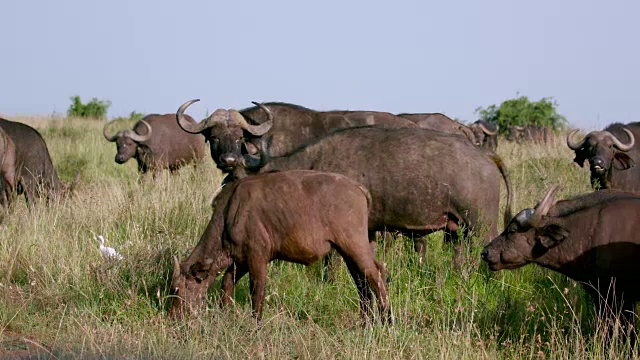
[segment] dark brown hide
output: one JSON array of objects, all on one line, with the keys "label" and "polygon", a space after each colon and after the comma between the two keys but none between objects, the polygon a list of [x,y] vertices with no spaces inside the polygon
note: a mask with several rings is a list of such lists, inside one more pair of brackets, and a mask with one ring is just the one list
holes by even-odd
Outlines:
[{"label": "dark brown hide", "polygon": [[478,145],[473,131],[465,125],[452,119],[445,115],[440,113],[405,113],[401,114],[398,114],[398,116],[405,118],[415,123],[419,127],[425,129],[429,129],[451,134],[460,135],[465,137],[474,144]]},{"label": "dark brown hide", "polygon": [[[589,161],[591,185],[597,189],[617,189],[636,192],[640,190],[640,169],[635,166],[640,156],[640,147],[635,140],[640,140],[640,122],[625,124],[615,123],[608,126],[602,131],[592,131],[583,138],[574,139],[575,131],[567,135],[567,144],[575,153],[574,162],[583,167],[585,161]],[[624,130],[631,132],[633,139]]]},{"label": "dark brown hide", "polygon": [[15,197],[16,185],[16,152],[15,145],[11,139],[0,126],[0,205],[4,208],[9,207]]},{"label": "dark brown hide", "polygon": [[15,174],[15,186],[18,194],[24,194],[29,204],[40,198],[44,197],[50,200],[56,198],[65,193],[67,188],[60,180],[53,165],[46,143],[38,131],[31,127],[25,124],[0,118],[0,127],[11,139],[15,146],[16,167]]},{"label": "dark brown hide", "polygon": [[224,303],[230,303],[235,282],[248,272],[250,276],[252,304],[256,318],[261,319],[268,261],[277,259],[309,265],[324,257],[333,247],[342,255],[356,283],[361,303],[361,315],[367,319],[371,317],[371,287],[377,298],[380,312],[386,318],[389,308],[388,296],[385,284],[385,271],[382,265],[375,261],[368,239],[367,222],[370,199],[366,190],[361,185],[341,175],[307,171],[289,171],[259,175],[239,180],[225,186],[213,202],[214,213],[208,226],[192,253],[174,272],[172,288],[176,296],[170,311],[172,316],[180,316],[185,309],[196,312],[208,288],[220,271],[227,268],[223,279]]},{"label": "dark brown hide", "polygon": [[[475,146],[462,137],[420,128],[404,129],[388,129],[376,127],[362,127],[338,130],[320,139],[315,140],[286,156],[269,159],[260,171],[307,169],[339,173],[361,183],[370,191],[373,200],[369,220],[369,231],[398,231],[409,236],[417,238],[439,230],[445,230],[447,238],[457,242],[457,231],[460,225],[466,224],[468,229],[481,234],[486,229],[487,239],[493,238],[497,233],[500,192],[500,178],[503,177],[507,185],[507,208],[505,212],[506,222],[510,217],[511,190],[506,169],[498,156]],[[416,242],[416,251],[424,253],[424,242],[420,240]]]},{"label": "dark brown hide", "polygon": [[[153,114],[144,117],[142,121],[137,122],[131,130],[122,130],[113,135],[108,135],[107,128],[110,124],[105,124],[105,138],[116,143],[117,147],[116,163],[124,163],[133,157],[137,162],[139,171],[143,174],[150,172],[154,175],[158,172],[168,168],[172,173],[186,164],[195,163],[206,157],[206,146],[201,136],[184,132],[176,123],[174,114],[167,114],[163,115]],[[152,130],[147,140],[148,129],[144,122],[148,124]],[[193,119],[187,116],[185,121],[196,123]]]},{"label": "dark brown hide", "polygon": [[637,285],[637,268],[640,258],[640,196],[614,190],[605,190],[584,195],[555,203],[552,192],[548,193],[546,204],[547,211],[542,210],[545,200],[535,209],[524,209],[509,224],[504,232],[484,248],[482,256],[492,270],[514,269],[530,263],[534,263],[563,274],[583,284],[586,290],[590,292],[600,315],[605,316],[607,311],[614,310],[615,314],[622,316],[626,323],[633,325],[634,321],[633,309],[635,304],[640,298],[640,289]]}]

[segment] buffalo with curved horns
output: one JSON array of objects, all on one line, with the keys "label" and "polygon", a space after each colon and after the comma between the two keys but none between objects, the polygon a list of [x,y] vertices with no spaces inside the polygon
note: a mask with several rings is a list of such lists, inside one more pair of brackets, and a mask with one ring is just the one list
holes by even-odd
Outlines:
[{"label": "buffalo with curved horns", "polygon": [[488,148],[494,151],[497,149],[498,129],[497,125],[483,120],[479,120],[468,126],[473,132],[476,145]]},{"label": "buffalo with curved horns", "polygon": [[602,131],[592,131],[583,138],[577,141],[573,139],[578,130],[573,131],[567,135],[566,141],[569,148],[575,152],[574,162],[583,167],[585,159],[589,162],[591,174],[591,183],[594,188],[611,189],[617,189],[629,191],[640,191],[640,171],[635,166],[635,162],[640,155],[640,150],[635,144],[635,138],[640,135],[640,123],[631,123],[626,125],[614,122]]},{"label": "buffalo with curved horns", "polygon": [[538,144],[546,144],[550,142],[555,138],[555,134],[553,128],[549,126],[532,125],[524,126],[512,125],[508,127],[508,133],[505,140],[511,141],[515,141],[519,143],[526,142],[532,142]]},{"label": "buffalo with curved horns", "polygon": [[[121,130],[111,136],[108,130],[113,121],[106,123],[103,129],[103,134],[106,140],[117,143],[117,153],[115,159],[116,163],[123,164],[131,158],[136,158],[138,169],[143,175],[150,171],[154,175],[165,168],[173,172],[188,163],[194,163],[205,157],[206,153],[204,139],[199,136],[186,133],[177,125],[173,114],[158,115],[152,113],[136,123],[133,129]],[[194,119],[185,116],[185,122],[195,124]]]},{"label": "buffalo with curved horns", "polygon": [[640,299],[640,289],[637,285],[637,265],[640,260],[640,226],[637,220],[640,216],[640,195],[614,190],[606,190],[589,193],[566,200],[556,201],[554,196],[559,186],[555,186],[549,190],[543,199],[535,208],[524,209],[509,222],[503,232],[486,246],[481,255],[491,270],[514,269],[533,263],[565,275],[581,283],[592,297],[599,316],[607,318],[612,315],[619,316],[623,329],[631,331],[632,346],[636,338],[634,306]]},{"label": "buffalo with curved horns", "polygon": [[337,129],[365,125],[377,125],[394,128],[405,127],[418,127],[413,122],[389,113],[370,111],[316,111],[297,105],[276,102],[262,103],[253,102],[254,106],[239,111],[219,109],[199,123],[195,124],[186,120],[184,113],[189,106],[200,100],[196,99],[185,102],[177,110],[176,119],[181,128],[186,132],[203,135],[209,143],[212,158],[220,170],[231,174],[225,181],[245,176],[245,167],[257,163],[257,157],[261,146],[265,145],[265,150],[269,156],[281,156],[301,146],[310,140],[321,137]]}]

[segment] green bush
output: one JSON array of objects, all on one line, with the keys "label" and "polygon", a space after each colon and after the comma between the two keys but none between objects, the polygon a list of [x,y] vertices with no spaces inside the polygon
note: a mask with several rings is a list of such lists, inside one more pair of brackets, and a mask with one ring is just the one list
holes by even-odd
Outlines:
[{"label": "green bush", "polygon": [[501,132],[505,132],[510,125],[518,125],[522,126],[531,125],[549,126],[556,130],[561,130],[567,125],[567,121],[565,117],[557,112],[558,103],[550,98],[543,98],[538,101],[532,102],[525,95],[520,97],[506,100],[498,106],[494,104],[486,108],[478,107],[475,112],[479,115],[480,119],[488,122],[497,124],[500,128]]},{"label": "green bush", "polygon": [[137,111],[132,111],[127,118],[127,116],[119,116],[112,119],[113,121],[122,122],[131,126],[132,126],[136,123],[141,120],[145,117],[145,114],[136,112]]},{"label": "green bush", "polygon": [[101,100],[94,98],[86,104],[83,104],[79,96],[76,95],[70,98],[72,102],[67,112],[69,117],[91,118],[100,119],[105,119],[107,114],[108,108],[111,106],[111,102],[107,100]]},{"label": "green bush", "polygon": [[137,122],[143,119],[145,115],[146,114],[135,112],[137,111],[132,111],[129,116],[129,120]]}]

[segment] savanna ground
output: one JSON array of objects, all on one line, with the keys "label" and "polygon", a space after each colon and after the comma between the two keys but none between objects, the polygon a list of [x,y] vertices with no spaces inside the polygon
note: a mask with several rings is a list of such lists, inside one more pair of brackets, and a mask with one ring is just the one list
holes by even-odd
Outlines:
[{"label": "savanna ground", "polygon": [[[38,206],[29,212],[22,198],[0,228],[0,358],[238,358],[435,358],[452,359],[545,358],[549,359],[626,358],[627,345],[615,343],[606,348],[601,328],[593,319],[594,307],[585,292],[572,280],[533,265],[514,271],[491,273],[479,259],[483,241],[473,238],[461,271],[452,268],[453,249],[442,241],[441,232],[429,237],[427,256],[421,264],[409,239],[389,239],[377,249],[391,276],[389,288],[395,325],[364,327],[359,324],[357,290],[343,265],[335,283],[322,282],[320,264],[306,268],[296,264],[277,262],[270,264],[263,322],[259,327],[251,316],[247,276],[236,290],[236,305],[222,310],[215,304],[220,295],[219,282],[209,291],[207,308],[198,319],[171,321],[167,316],[172,255],[185,258],[196,243],[211,216],[210,203],[222,179],[209,158],[197,168],[187,167],[174,176],[165,173],[155,181],[140,181],[133,160],[122,166],[114,162],[115,146],[102,138],[102,122],[84,120],[17,118],[37,128],[45,137],[55,165],[63,180],[71,181],[77,168],[83,177],[72,198],[50,206]],[[513,213],[536,204],[552,184],[563,183],[560,198],[590,191],[587,170],[574,167],[572,154],[560,136],[554,144],[521,146],[500,141],[498,153],[507,161],[516,194]],[[95,236],[100,234],[125,257],[122,261],[105,261],[100,254]]]}]

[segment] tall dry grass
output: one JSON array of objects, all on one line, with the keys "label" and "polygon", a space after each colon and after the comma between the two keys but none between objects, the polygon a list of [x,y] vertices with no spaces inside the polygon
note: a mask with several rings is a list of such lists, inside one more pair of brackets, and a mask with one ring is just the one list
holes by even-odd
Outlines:
[{"label": "tall dry grass", "polygon": [[[171,177],[167,172],[154,181],[140,181],[133,161],[121,166],[114,163],[115,145],[104,140],[101,133],[103,123],[83,120],[22,118],[43,133],[62,179],[70,180],[78,169],[83,179],[72,198],[50,206],[27,209],[22,199],[2,225],[0,238],[0,356],[27,351],[45,358],[54,355],[59,358],[366,358],[438,358],[451,359],[548,358],[552,359],[625,358],[627,353],[624,344],[605,346],[601,330],[593,320],[592,302],[574,281],[532,265],[512,272],[491,273],[480,260],[481,242],[473,238],[462,270],[451,269],[452,249],[443,244],[441,233],[430,236],[426,259],[420,264],[409,239],[390,239],[380,255],[391,275],[390,292],[395,326],[360,327],[356,289],[343,266],[335,283],[322,282],[320,266],[307,267],[277,262],[270,264],[263,324],[259,327],[251,317],[247,278],[237,288],[234,307],[218,309],[219,283],[210,290],[207,309],[199,318],[177,322],[167,319],[171,255],[186,256],[198,240],[211,215],[210,202],[222,179],[210,159],[196,168],[188,167]],[[561,198],[589,191],[588,171],[574,167],[571,153],[560,137],[554,144],[521,146],[501,141],[499,151],[509,166],[516,195],[514,211],[534,205],[552,184],[562,183]],[[114,262],[101,258],[95,235],[104,234],[108,244],[123,254],[125,260]]]}]

